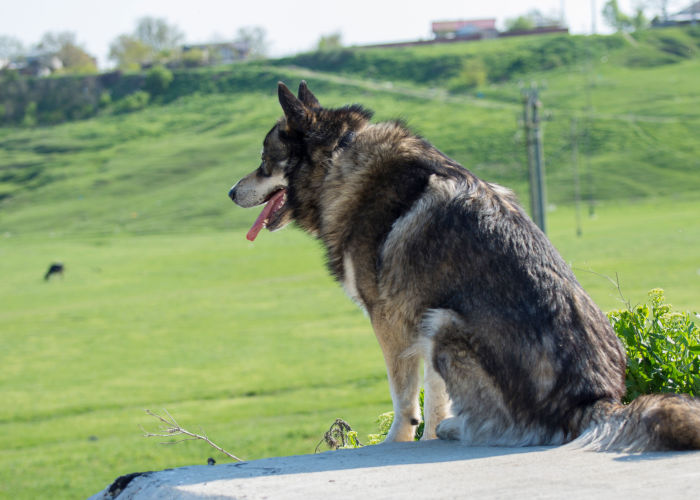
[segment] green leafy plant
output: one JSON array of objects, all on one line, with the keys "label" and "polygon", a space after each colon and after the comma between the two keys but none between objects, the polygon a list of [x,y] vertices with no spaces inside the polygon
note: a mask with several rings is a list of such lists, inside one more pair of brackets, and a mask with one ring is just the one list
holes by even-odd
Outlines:
[{"label": "green leafy plant", "polygon": [[[318,452],[321,445],[325,443],[330,449],[339,449],[358,448],[364,446],[359,440],[358,434],[345,420],[338,418],[330,427],[317,446],[315,451]],[[370,445],[379,444],[385,440],[394,419],[394,412],[390,411],[380,414],[377,419],[378,432],[373,434],[369,434],[367,444]],[[422,421],[416,429],[415,440],[420,440],[423,434],[424,424]],[[422,388],[419,395],[419,402],[421,413],[421,420],[423,420],[424,397],[424,392]]]},{"label": "green leafy plant", "polygon": [[626,377],[627,392],[623,401],[628,402],[642,394],[663,392],[684,393],[696,396],[700,394],[700,330],[687,312],[674,312],[671,305],[665,303],[663,289],[654,289],[649,292],[649,303],[611,312],[607,315],[615,331],[624,343],[628,358]]},{"label": "green leafy plant", "polygon": [[453,92],[467,91],[483,85],[487,82],[488,72],[486,66],[481,58],[475,57],[465,59],[462,64],[459,74],[448,81],[448,89]]},{"label": "green leafy plant", "polygon": [[172,72],[163,66],[161,64],[150,69],[146,76],[145,83],[145,90],[152,96],[162,95],[168,88],[172,82],[174,77]]},{"label": "green leafy plant", "polygon": [[377,419],[378,433],[368,435],[368,444],[372,445],[374,444],[378,444],[384,441],[393,422],[395,412],[391,411],[380,414]]},{"label": "green leafy plant", "polygon": [[103,91],[100,95],[99,101],[98,102],[98,106],[100,109],[108,107],[112,102],[111,94],[107,91]]},{"label": "green leafy plant", "polygon": [[[368,444],[377,444],[384,441],[393,422],[394,418],[394,412],[390,411],[379,415],[377,421],[379,433],[373,434],[368,434]],[[424,389],[421,389],[419,395],[419,403],[421,414],[421,421],[416,429],[414,440],[417,441],[422,438],[424,430]]]},{"label": "green leafy plant", "polygon": [[147,106],[150,99],[150,94],[144,91],[138,90],[116,102],[113,109],[115,114],[127,113],[137,111],[143,109]]}]

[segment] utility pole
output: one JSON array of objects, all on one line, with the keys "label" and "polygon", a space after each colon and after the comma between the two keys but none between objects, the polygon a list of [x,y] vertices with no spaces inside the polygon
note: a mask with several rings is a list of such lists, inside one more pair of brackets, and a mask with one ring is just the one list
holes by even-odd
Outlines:
[{"label": "utility pole", "polygon": [[573,117],[571,121],[571,129],[572,159],[572,166],[574,186],[575,213],[576,215],[576,233],[578,237],[582,237],[581,212],[580,206],[581,204],[581,199],[580,182],[578,160],[578,141],[577,118]]},{"label": "utility pole", "polygon": [[564,27],[567,26],[566,20],[565,9],[565,0],[560,0],[560,10],[559,14],[560,20],[560,27]]},{"label": "utility pole", "polygon": [[587,82],[585,86],[585,99],[586,103],[585,118],[586,119],[585,126],[586,131],[585,136],[585,168],[586,188],[588,204],[588,213],[590,218],[595,218],[595,193],[594,178],[591,165],[592,143],[591,139],[593,126],[593,114],[594,110],[593,105],[592,91],[594,84],[594,76],[595,68],[593,62],[593,56],[592,41],[589,36],[586,43],[587,51],[587,55],[586,68]]},{"label": "utility pole", "polygon": [[533,221],[546,235],[546,193],[543,146],[542,142],[541,113],[542,104],[539,98],[539,91],[534,84],[530,89],[523,89],[522,93],[524,109],[523,119],[525,130],[528,158],[531,210]]}]

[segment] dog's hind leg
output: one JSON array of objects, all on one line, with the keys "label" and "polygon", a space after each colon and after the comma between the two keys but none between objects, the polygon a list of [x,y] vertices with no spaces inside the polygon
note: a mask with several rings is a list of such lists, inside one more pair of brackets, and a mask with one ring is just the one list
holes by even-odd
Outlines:
[{"label": "dog's hind leg", "polygon": [[402,441],[414,441],[415,431],[420,419],[420,409],[418,403],[420,357],[416,356],[404,356],[410,344],[405,327],[400,321],[398,325],[384,318],[378,319],[373,318],[372,323],[385,359],[394,412],[394,420],[386,438],[385,442]]}]

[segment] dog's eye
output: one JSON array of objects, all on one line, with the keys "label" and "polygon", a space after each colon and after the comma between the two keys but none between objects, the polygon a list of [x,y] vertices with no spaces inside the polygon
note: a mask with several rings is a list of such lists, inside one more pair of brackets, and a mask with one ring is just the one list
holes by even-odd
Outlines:
[{"label": "dog's eye", "polygon": [[263,158],[260,165],[258,169],[258,174],[264,177],[268,177],[272,174],[268,171],[267,165],[267,162]]}]

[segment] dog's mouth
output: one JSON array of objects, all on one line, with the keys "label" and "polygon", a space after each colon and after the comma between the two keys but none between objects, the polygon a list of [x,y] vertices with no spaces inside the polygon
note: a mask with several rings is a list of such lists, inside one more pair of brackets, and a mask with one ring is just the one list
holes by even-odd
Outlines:
[{"label": "dog's mouth", "polygon": [[272,192],[265,200],[266,204],[245,237],[250,241],[254,241],[259,233],[264,228],[273,231],[280,228],[288,222],[286,215],[288,211],[287,203],[287,192],[286,188],[281,188]]}]

